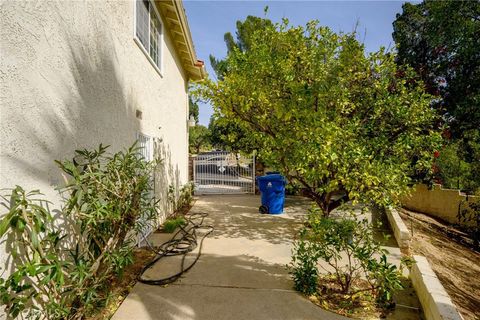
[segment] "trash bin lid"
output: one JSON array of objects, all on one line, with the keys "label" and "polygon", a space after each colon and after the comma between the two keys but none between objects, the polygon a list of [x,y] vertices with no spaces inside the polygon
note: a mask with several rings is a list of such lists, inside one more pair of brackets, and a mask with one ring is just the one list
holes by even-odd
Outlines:
[{"label": "trash bin lid", "polygon": [[285,181],[285,178],[280,174],[268,174],[270,175],[260,176],[256,178],[260,181]]}]

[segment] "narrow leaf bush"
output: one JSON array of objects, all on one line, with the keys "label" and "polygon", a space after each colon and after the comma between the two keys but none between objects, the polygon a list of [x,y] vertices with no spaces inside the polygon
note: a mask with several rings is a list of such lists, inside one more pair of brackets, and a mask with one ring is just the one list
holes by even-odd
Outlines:
[{"label": "narrow leaf bush", "polygon": [[[155,202],[152,198],[151,172],[154,164],[144,161],[139,155],[139,149],[134,145],[126,150],[110,155],[106,154],[108,147],[100,145],[97,150],[76,150],[73,160],[57,161],[58,165],[69,178],[66,186],[60,189],[65,201],[61,216],[54,219],[39,191],[28,192],[19,186],[15,187],[8,198],[3,196],[8,212],[0,222],[0,237],[5,238],[10,245],[11,253],[14,258],[15,269],[8,277],[0,279],[0,298],[7,314],[14,318],[20,316],[37,319],[79,319],[92,314],[109,301],[109,286],[113,278],[121,275],[125,267],[133,262],[132,250],[136,242],[138,231],[156,220]],[[54,223],[56,219],[64,220],[66,226],[71,225],[67,235],[65,227]]]}]

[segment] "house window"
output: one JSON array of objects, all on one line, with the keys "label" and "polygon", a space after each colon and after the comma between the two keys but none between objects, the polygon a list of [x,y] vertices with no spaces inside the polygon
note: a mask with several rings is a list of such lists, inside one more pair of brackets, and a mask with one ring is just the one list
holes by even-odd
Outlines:
[{"label": "house window", "polygon": [[[143,213],[140,217],[138,222],[140,227],[138,231],[137,245],[141,247],[146,245],[146,239],[154,230],[156,226],[152,224],[148,217],[148,213]],[[139,154],[147,161],[151,161],[153,158],[153,138],[142,133],[138,132],[137,135],[137,141],[139,148]],[[149,198],[154,199],[155,195],[155,191],[152,189],[149,193]],[[150,176],[150,182],[154,189],[154,177],[153,172]]]},{"label": "house window", "polygon": [[160,70],[161,68],[161,58],[162,36],[162,26],[159,15],[151,1],[147,0],[136,0],[136,16],[135,35],[142,48],[153,64]]},{"label": "house window", "polygon": [[138,132],[137,137],[138,145],[140,149],[139,152],[142,157],[147,161],[151,161],[153,158],[153,145],[152,138],[148,136]]}]

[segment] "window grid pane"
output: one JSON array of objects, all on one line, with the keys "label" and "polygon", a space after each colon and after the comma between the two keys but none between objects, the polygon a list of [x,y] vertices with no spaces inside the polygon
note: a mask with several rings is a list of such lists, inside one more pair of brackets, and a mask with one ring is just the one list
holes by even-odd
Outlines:
[{"label": "window grid pane", "polygon": [[155,10],[151,10],[150,15],[150,56],[157,66],[159,66],[160,58],[159,52],[160,42],[160,23],[154,11]]},{"label": "window grid pane", "polygon": [[149,0],[142,0],[140,1],[136,1],[137,8],[136,13],[137,11],[136,18],[136,34],[138,38],[144,47],[147,48],[149,47],[149,35],[148,37],[149,31]]},{"label": "window grid pane", "polygon": [[162,25],[158,17],[154,8],[150,2],[150,0],[136,0],[136,36],[156,66],[160,68],[161,66],[161,39]]}]

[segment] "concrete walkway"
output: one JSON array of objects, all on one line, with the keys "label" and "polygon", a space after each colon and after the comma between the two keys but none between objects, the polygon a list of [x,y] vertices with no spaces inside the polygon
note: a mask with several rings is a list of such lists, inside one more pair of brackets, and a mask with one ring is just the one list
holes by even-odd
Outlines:
[{"label": "concrete walkway", "polygon": [[[283,319],[311,319],[338,320],[346,318],[324,311],[293,290],[293,284],[285,267],[290,262],[293,237],[301,226],[310,203],[302,198],[287,198],[285,213],[280,215],[261,215],[257,212],[260,201],[258,196],[247,195],[235,196],[222,195],[199,197],[191,212],[207,212],[209,216],[204,223],[215,225],[215,231],[205,240],[201,257],[195,266],[179,280],[165,287],[153,286],[137,283],[114,316],[113,320],[182,319],[243,319],[254,320]],[[151,277],[161,277],[166,271],[178,270],[179,259],[173,259],[148,271]],[[166,240],[164,235],[154,234],[156,243]]]}]

